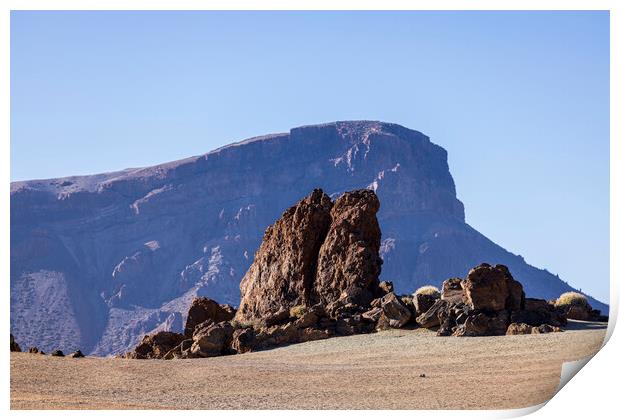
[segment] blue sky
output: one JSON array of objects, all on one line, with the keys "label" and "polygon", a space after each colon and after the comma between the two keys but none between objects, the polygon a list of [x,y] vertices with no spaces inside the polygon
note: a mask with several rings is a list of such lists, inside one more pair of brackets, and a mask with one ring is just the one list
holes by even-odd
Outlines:
[{"label": "blue sky", "polygon": [[56,12],[11,12],[11,180],[18,180],[94,173],[155,164],[206,152],[226,143],[307,124],[350,119],[368,119],[394,122],[423,132],[447,150],[459,197],[465,204],[467,222],[504,247],[600,299],[609,302],[609,15],[605,12]]}]

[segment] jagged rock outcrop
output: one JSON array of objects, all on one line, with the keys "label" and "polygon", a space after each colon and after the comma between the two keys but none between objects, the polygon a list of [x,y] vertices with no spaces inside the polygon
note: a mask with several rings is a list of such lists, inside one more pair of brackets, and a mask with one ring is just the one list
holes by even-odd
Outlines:
[{"label": "jagged rock outcrop", "polygon": [[236,311],[232,306],[226,304],[222,305],[206,297],[199,297],[194,299],[188,311],[187,319],[184,330],[184,335],[190,337],[193,335],[195,327],[207,321],[217,323],[224,321],[229,321],[234,318]]},{"label": "jagged rock outcrop", "polygon": [[328,232],[320,248],[313,288],[317,301],[327,306],[337,301],[366,308],[379,293],[379,277],[382,261],[379,255],[381,233],[376,215],[380,206],[379,201],[373,190],[359,190],[344,194],[336,200],[330,213],[331,219]]},{"label": "jagged rock outcrop", "polygon": [[[484,261],[508,265],[528,295],[551,299],[572,288],[556,276],[527,264],[522,258],[500,247],[468,225],[448,167],[447,152],[423,134],[398,125],[373,121],[346,121],[291,129],[286,133],[263,136],[222,147],[210,153],[160,165],[102,174],[11,183],[10,288],[11,331],[19,343],[49,352],[55,348],[80,348],[86,354],[104,355],[128,351],[136,346],[144,335],[163,330],[183,332],[187,311],[196,296],[207,296],[223,304],[240,305],[240,281],[249,268],[265,230],[289,207],[320,185],[330,198],[354,189],[372,189],[382,202],[378,218],[382,232],[380,251],[382,276],[393,281],[396,294],[406,294],[429,282],[438,287],[445,278],[464,277],[470,268]],[[590,299],[590,304],[606,313],[608,307]]]},{"label": "jagged rock outcrop", "polygon": [[310,304],[317,271],[317,260],[321,246],[324,242],[331,222],[330,212],[332,208],[332,200],[321,190],[315,189],[311,194],[289,209],[271,226],[267,228],[261,245],[255,256],[253,263],[241,282],[240,287],[242,298],[236,317],[240,322],[250,322],[271,316],[279,311],[286,314],[293,306]]}]

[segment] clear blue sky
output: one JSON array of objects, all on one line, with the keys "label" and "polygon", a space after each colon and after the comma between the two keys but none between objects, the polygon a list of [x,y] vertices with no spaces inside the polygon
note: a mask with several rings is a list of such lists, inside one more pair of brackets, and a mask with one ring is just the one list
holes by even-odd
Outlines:
[{"label": "clear blue sky", "polygon": [[397,123],[421,131],[448,150],[450,167],[469,223],[496,242],[602,300],[609,301],[609,16],[604,12],[12,12],[11,25],[11,178],[17,180],[87,174],[155,164],[206,152],[224,144],[260,134],[285,131],[294,126],[347,119],[373,119]]}]

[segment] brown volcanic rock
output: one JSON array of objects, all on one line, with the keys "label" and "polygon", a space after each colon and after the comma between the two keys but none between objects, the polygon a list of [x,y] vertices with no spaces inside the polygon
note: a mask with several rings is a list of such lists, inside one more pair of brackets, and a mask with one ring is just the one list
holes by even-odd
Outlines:
[{"label": "brown volcanic rock", "polygon": [[146,335],[134,350],[126,355],[127,358],[136,359],[143,359],[162,358],[171,350],[180,344],[185,338],[183,335],[173,332],[161,331],[151,336]]},{"label": "brown volcanic rock", "polygon": [[524,323],[511,323],[508,328],[506,332],[506,335],[514,335],[531,334],[532,332],[532,326],[528,324]]},{"label": "brown volcanic rock", "polygon": [[522,309],[524,296],[523,295],[522,286],[516,281],[512,277],[506,266],[500,265],[492,266],[484,263],[470,270],[466,279],[460,283],[464,289],[465,295],[466,303],[476,310],[500,311],[506,309]]},{"label": "brown volcanic rock", "polygon": [[511,322],[528,324],[532,326],[539,326],[543,324],[547,324],[559,327],[567,324],[566,316],[562,311],[554,307],[554,306],[543,299],[526,298],[524,301],[524,309],[513,311],[511,314]]},{"label": "brown volcanic rock", "polygon": [[242,299],[235,319],[244,322],[250,322],[265,318],[281,310],[287,311],[292,307],[309,303],[316,270],[317,257],[330,225],[330,212],[332,205],[330,198],[319,189],[315,189],[311,194],[286,211],[276,222],[265,231],[263,241],[255,256],[253,263],[241,282],[240,287]]},{"label": "brown volcanic rock", "polygon": [[331,211],[331,225],[319,252],[315,286],[315,293],[320,302],[326,305],[342,298],[350,303],[364,307],[368,307],[373,298],[383,294],[378,289],[382,261],[379,255],[381,233],[376,215],[380,206],[379,201],[375,193],[370,190],[359,190],[345,193],[337,199]]},{"label": "brown volcanic rock", "polygon": [[451,303],[463,303],[465,300],[465,294],[461,284],[462,279],[458,278],[451,278],[444,281],[442,285],[441,295],[441,299],[445,300]]},{"label": "brown volcanic rock", "polygon": [[191,337],[194,331],[194,328],[205,321],[210,321],[215,323],[232,320],[235,314],[235,310],[229,305],[220,305],[216,302],[206,297],[196,297],[189,308],[184,333],[187,337]]},{"label": "brown volcanic rock", "polygon": [[202,328],[196,330],[193,337],[193,344],[190,351],[194,355],[202,357],[209,357],[218,356],[226,352],[226,351],[230,346],[233,336],[234,329],[230,322],[226,321],[216,323],[212,323]]},{"label": "brown volcanic rock", "polygon": [[392,292],[385,295],[382,299],[382,312],[378,321],[377,329],[400,328],[407,324],[411,318],[412,315],[410,310],[400,301],[396,295]]},{"label": "brown volcanic rock", "polygon": [[15,340],[12,334],[10,334],[10,351],[13,352],[21,352],[21,349],[19,345]]},{"label": "brown volcanic rock", "polygon": [[416,322],[420,327],[425,328],[432,328],[440,325],[440,314],[442,314],[446,311],[449,310],[450,304],[446,301],[439,299],[433,305],[430,309],[416,318]]}]

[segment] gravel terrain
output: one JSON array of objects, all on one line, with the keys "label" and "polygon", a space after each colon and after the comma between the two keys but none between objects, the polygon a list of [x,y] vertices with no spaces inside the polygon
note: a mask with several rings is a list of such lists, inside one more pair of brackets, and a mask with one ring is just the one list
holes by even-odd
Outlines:
[{"label": "gravel terrain", "polygon": [[206,359],[161,361],[157,360],[131,360],[89,357],[81,359],[62,358],[11,352],[11,409],[470,409],[490,409],[519,408],[539,404],[551,398],[558,386],[562,363],[591,355],[601,347],[607,324],[571,322],[566,332],[540,335],[459,338],[455,337],[437,337],[429,330],[391,330],[373,334],[334,338],[289,346],[267,351]]}]

